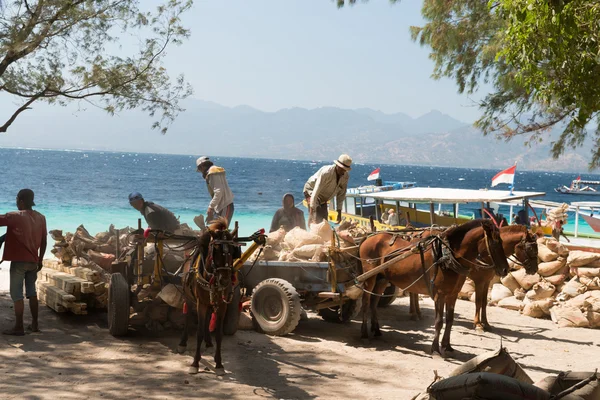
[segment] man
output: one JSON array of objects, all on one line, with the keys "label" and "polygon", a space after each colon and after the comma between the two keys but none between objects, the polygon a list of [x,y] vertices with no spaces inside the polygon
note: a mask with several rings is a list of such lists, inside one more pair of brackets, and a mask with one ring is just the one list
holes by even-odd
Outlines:
[{"label": "man", "polygon": [[390,208],[388,211],[388,215],[389,215],[387,224],[391,226],[399,226],[399,219],[398,215],[393,208]]},{"label": "man", "polygon": [[148,226],[152,229],[161,230],[173,233],[180,228],[180,223],[173,213],[167,209],[155,203],[145,201],[142,195],[138,192],[134,192],[129,195],[130,205],[141,213],[144,217]]},{"label": "man", "polygon": [[0,226],[6,226],[5,246],[3,260],[11,261],[10,270],[10,294],[13,301],[16,320],[13,328],[2,333],[7,335],[24,336],[24,301],[23,290],[24,284],[32,318],[32,323],[28,328],[33,332],[39,332],[38,317],[38,302],[36,290],[37,273],[42,267],[42,263],[47,244],[47,231],[45,217],[39,212],[32,210],[34,204],[34,192],[29,189],[21,189],[16,198],[16,204],[19,211],[11,212],[0,216]]},{"label": "man", "polygon": [[207,211],[207,224],[211,221],[219,217],[225,218],[230,225],[234,212],[234,206],[233,202],[234,196],[227,182],[225,169],[214,165],[212,161],[207,156],[203,156],[196,159],[197,170],[202,176],[206,182],[211,199]]},{"label": "man", "polygon": [[306,231],[306,226],[303,211],[295,207],[295,201],[294,197],[290,192],[284,195],[282,203],[283,207],[277,210],[272,220],[270,231],[271,232],[278,230],[281,226],[287,232],[298,226]]},{"label": "man", "polygon": [[304,186],[304,194],[309,206],[309,223],[319,223],[324,220],[328,220],[328,213],[327,204],[335,195],[337,210],[337,223],[341,222],[341,210],[346,197],[346,193],[349,177],[348,172],[351,170],[352,158],[346,154],[342,154],[332,165],[325,166],[321,168],[313,175],[308,180]]}]

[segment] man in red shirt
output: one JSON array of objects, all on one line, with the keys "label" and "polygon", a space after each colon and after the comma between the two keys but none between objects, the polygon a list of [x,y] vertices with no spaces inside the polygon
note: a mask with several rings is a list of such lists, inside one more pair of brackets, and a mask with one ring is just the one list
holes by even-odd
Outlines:
[{"label": "man in red shirt", "polygon": [[3,260],[11,261],[10,270],[10,293],[13,301],[16,318],[14,327],[10,330],[6,330],[2,334],[24,336],[24,325],[23,320],[24,310],[23,289],[24,283],[26,295],[29,300],[30,309],[32,316],[32,322],[30,329],[34,332],[39,331],[38,324],[38,302],[36,288],[37,273],[42,267],[42,263],[47,244],[46,218],[40,213],[31,209],[35,205],[33,191],[29,189],[22,189],[18,194],[16,200],[18,211],[8,213],[0,216],[0,226],[7,226]]}]

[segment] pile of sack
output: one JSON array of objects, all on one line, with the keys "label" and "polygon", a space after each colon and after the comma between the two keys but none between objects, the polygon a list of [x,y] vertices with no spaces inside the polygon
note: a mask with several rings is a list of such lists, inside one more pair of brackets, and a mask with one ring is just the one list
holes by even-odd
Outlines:
[{"label": "pile of sack", "polygon": [[301,261],[320,262],[327,260],[332,239],[336,241],[335,245],[340,248],[355,246],[355,239],[366,235],[370,232],[356,223],[345,220],[338,226],[334,232],[330,224],[326,220],[318,224],[312,224],[307,231],[297,227],[287,232],[282,228],[268,234],[266,246],[260,254],[256,252],[251,261],[259,260],[266,261],[282,261],[297,262]]},{"label": "pile of sack", "polygon": [[427,392],[418,395],[411,400],[463,400],[467,399],[496,400],[548,400],[552,399],[593,400],[600,398],[600,375],[596,372],[563,372],[555,375],[551,375],[535,383],[511,356],[504,347],[498,350],[482,354],[468,361],[454,370],[447,379],[442,379],[436,375],[434,382],[427,388]]},{"label": "pile of sack", "polygon": [[[528,275],[525,269],[509,260],[511,272],[500,280],[497,276],[490,286],[488,297],[489,304],[521,312],[524,315],[536,318],[550,318],[561,327],[581,327],[600,328],[600,253],[573,250],[569,251],[564,245],[553,238],[538,238],[538,274]],[[475,301],[475,286],[471,280],[467,279],[458,297]]]}]

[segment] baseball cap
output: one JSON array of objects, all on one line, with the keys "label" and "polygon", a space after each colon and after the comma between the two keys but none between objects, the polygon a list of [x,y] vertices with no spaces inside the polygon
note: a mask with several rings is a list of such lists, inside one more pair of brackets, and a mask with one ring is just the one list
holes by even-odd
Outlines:
[{"label": "baseball cap", "polygon": [[129,194],[129,202],[131,202],[137,200],[143,199],[143,197],[141,193],[137,192],[131,192],[133,193]]},{"label": "baseball cap", "polygon": [[196,164],[197,168],[202,164],[211,160],[209,158],[208,156],[201,156],[196,160]]}]

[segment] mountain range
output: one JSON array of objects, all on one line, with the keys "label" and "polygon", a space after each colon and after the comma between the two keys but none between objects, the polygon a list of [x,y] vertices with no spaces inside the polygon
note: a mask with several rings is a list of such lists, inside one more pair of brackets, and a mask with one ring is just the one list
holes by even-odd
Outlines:
[{"label": "mountain range", "polygon": [[272,112],[264,112],[248,106],[227,107],[212,102],[191,99],[182,104],[187,110],[176,119],[165,136],[149,128],[152,122],[147,116],[135,111],[124,112],[114,117],[109,117],[100,110],[92,108],[85,110],[45,106],[40,106],[22,115],[6,134],[0,136],[0,146],[72,149],[127,151],[160,153],[312,160],[333,160],[341,153],[349,153],[356,162],[486,168],[506,168],[518,160],[520,168],[531,170],[562,171],[586,171],[589,158],[589,147],[572,150],[558,160],[553,160],[550,154],[552,133],[543,143],[527,146],[521,137],[507,143],[490,136],[485,137],[473,126],[435,110],[417,118],[401,113],[389,114],[366,108],[352,110],[329,107],[312,109],[290,108]]}]

